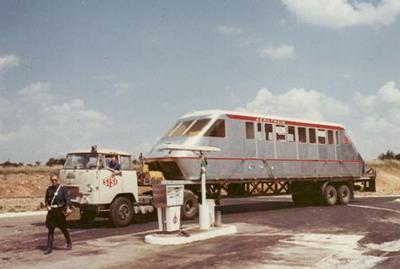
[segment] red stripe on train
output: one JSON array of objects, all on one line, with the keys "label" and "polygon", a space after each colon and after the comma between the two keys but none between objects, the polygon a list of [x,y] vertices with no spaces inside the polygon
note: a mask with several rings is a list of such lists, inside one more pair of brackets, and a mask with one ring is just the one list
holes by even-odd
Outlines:
[{"label": "red stripe on train", "polygon": [[[301,160],[295,159],[278,159],[258,158],[239,158],[219,157],[207,157],[208,160],[219,160],[236,161],[251,160],[256,161],[254,160],[268,161],[272,161],[293,162],[318,162],[337,163],[359,163],[362,161],[358,160],[305,160],[299,159]],[[147,161],[155,160],[176,159],[189,159],[191,160],[196,159],[200,159],[197,157],[157,157],[153,158],[146,158]]]},{"label": "red stripe on train", "polygon": [[344,130],[344,128],[339,126],[335,126],[322,124],[312,123],[306,123],[302,122],[285,120],[281,119],[275,119],[258,117],[250,116],[238,115],[230,114],[226,114],[228,118],[236,120],[241,120],[258,122],[262,122],[276,124],[289,125],[293,125],[306,127],[323,128],[338,130]]}]

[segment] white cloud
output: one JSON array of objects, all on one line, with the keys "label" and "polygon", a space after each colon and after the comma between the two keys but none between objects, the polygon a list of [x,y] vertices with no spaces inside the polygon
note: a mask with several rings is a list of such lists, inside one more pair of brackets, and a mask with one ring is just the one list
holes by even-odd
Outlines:
[{"label": "white cloud", "polygon": [[8,141],[11,140],[14,135],[14,133],[10,132],[2,131],[6,128],[3,127],[5,127],[2,120],[0,118],[0,143],[3,143]]},{"label": "white cloud", "polygon": [[[80,148],[84,145],[91,145],[100,141],[104,141],[102,137],[106,137],[107,133],[115,129],[114,123],[108,116],[101,112],[88,106],[82,98],[69,98],[55,92],[52,84],[45,82],[38,82],[30,85],[22,89],[12,96],[6,97],[0,95],[0,160],[20,156],[22,150],[24,156],[29,159],[33,155],[36,160],[40,156],[44,159],[62,154],[73,148]],[[53,145],[64,145],[61,148]]]},{"label": "white cloud", "polygon": [[400,14],[400,0],[382,0],[376,5],[362,1],[336,0],[304,0],[300,1],[296,0],[280,0],[285,4],[289,11],[297,17],[301,22],[333,28],[341,28],[350,26],[365,25],[389,25],[393,23]]},{"label": "white cloud", "polygon": [[316,91],[295,88],[281,94],[274,95],[271,91],[265,88],[262,88],[257,92],[256,97],[243,108],[241,110],[272,115],[283,116],[295,118],[303,118],[315,120],[325,120],[330,117],[339,115],[343,115],[347,113],[349,109],[346,104],[339,100],[328,96],[326,94]]},{"label": "white cloud", "polygon": [[391,82],[387,82],[383,87],[379,89],[378,94],[382,101],[400,106],[400,90],[396,88],[396,83],[393,81],[389,81]]},{"label": "white cloud", "polygon": [[24,88],[19,91],[18,92],[19,95],[27,97],[32,97],[36,95],[45,95],[49,94],[51,86],[51,84],[46,82],[36,82],[38,83],[34,83]]},{"label": "white cloud", "polygon": [[126,93],[130,90],[134,88],[134,84],[130,83],[122,82],[118,82],[120,83],[114,83],[112,86],[112,88],[117,96],[122,95]]},{"label": "white cloud", "polygon": [[376,96],[371,95],[365,96],[361,93],[357,91],[354,95],[354,101],[357,106],[363,109],[367,109],[374,106],[376,102]]},{"label": "white cloud", "polygon": [[19,65],[19,59],[17,56],[13,55],[6,55],[8,56],[0,57],[0,74],[4,73],[13,68]]},{"label": "white cloud", "polygon": [[338,99],[318,91],[294,88],[277,94],[265,88],[260,89],[256,94],[255,98],[242,107],[237,110],[266,114],[276,116],[323,121],[336,122],[344,124],[351,135],[359,151],[367,158],[375,158],[381,153],[389,149],[400,152],[400,146],[397,142],[400,135],[400,90],[396,88],[395,82],[391,81],[385,84],[373,94],[366,95],[356,91],[352,99]]},{"label": "white cloud", "polygon": [[225,26],[220,26],[218,27],[218,31],[223,34],[230,35],[238,35],[244,33],[244,29],[239,27],[228,26],[224,25]]},{"label": "white cloud", "polygon": [[264,58],[267,57],[277,59],[285,59],[292,58],[294,55],[294,47],[289,45],[283,45],[281,46],[271,46],[261,49],[260,54],[260,56]]},{"label": "white cloud", "polygon": [[362,109],[367,110],[379,106],[387,106],[387,104],[395,105],[396,106],[400,106],[400,90],[396,88],[396,83],[393,81],[389,81],[379,89],[375,95],[364,95],[359,92],[356,92],[354,98],[355,103]]}]

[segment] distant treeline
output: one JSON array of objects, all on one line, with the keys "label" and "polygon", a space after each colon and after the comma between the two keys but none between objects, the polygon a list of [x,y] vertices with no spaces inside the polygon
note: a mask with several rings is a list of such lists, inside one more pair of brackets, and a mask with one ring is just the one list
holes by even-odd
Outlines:
[{"label": "distant treeline", "polygon": [[[9,160],[2,163],[0,163],[0,167],[15,167],[28,166],[32,167],[34,166],[38,166],[42,165],[42,163],[41,161],[37,161],[33,164],[31,163],[15,162]],[[65,165],[64,164],[66,160],[65,158],[50,158],[44,165],[48,166],[63,165]]]},{"label": "distant treeline", "polygon": [[387,152],[385,153],[380,154],[378,157],[379,160],[400,160],[400,154],[396,154],[392,151],[391,150],[387,150]]}]

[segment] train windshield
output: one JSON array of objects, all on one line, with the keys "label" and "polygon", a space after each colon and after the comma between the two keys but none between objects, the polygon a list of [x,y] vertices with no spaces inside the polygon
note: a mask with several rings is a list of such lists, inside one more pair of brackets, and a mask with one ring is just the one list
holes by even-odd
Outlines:
[{"label": "train windshield", "polygon": [[191,126],[194,121],[192,120],[188,120],[190,121],[182,121],[177,123],[173,129],[169,132],[168,136],[182,136],[188,128],[190,126]]},{"label": "train windshield", "polygon": [[171,137],[176,136],[195,136],[202,132],[207,125],[210,121],[210,119],[200,119],[196,120],[192,120],[180,121],[177,123],[175,125],[167,134],[167,136]]},{"label": "train windshield", "polygon": [[189,128],[187,132],[185,132],[185,135],[192,136],[198,135],[210,121],[210,119],[202,119],[198,120]]}]

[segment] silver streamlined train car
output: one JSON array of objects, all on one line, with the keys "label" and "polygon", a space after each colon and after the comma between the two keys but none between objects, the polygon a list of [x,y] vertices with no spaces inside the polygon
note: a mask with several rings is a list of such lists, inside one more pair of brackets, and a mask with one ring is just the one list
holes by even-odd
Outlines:
[{"label": "silver streamlined train car", "polygon": [[194,153],[186,151],[158,151],[159,146],[170,144],[189,146],[210,146],[220,148],[220,151],[207,154],[208,163],[207,174],[207,180],[277,179],[330,178],[359,178],[363,175],[364,162],[342,125],[331,123],[287,119],[247,113],[224,111],[201,111],[183,116],[173,127],[153,148],[146,158],[152,170],[162,171],[166,178],[171,179],[199,180],[199,158]]},{"label": "silver streamlined train car", "polygon": [[238,196],[270,195],[291,194],[294,202],[300,204],[318,204],[322,202],[327,205],[347,204],[353,196],[353,190],[375,191],[376,172],[370,169],[366,173],[364,162],[342,125],[331,123],[289,119],[246,113],[227,111],[200,111],[183,116],[157,143],[145,158],[150,170],[161,171],[168,180],[185,180],[184,218],[192,218],[197,212],[197,199],[195,193],[199,197],[200,159],[194,152],[182,150],[159,150],[169,148],[197,148],[206,147],[219,148],[220,151],[207,153],[207,195],[219,199],[223,196],[233,197]]}]

